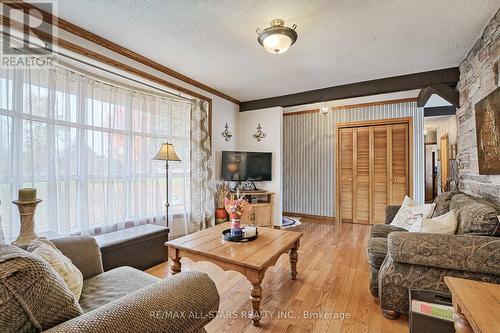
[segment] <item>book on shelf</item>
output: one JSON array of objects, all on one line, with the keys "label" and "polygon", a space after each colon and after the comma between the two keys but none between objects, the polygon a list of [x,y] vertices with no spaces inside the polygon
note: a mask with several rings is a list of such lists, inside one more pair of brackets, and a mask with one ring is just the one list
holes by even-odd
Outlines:
[{"label": "book on shelf", "polygon": [[432,303],[416,300],[412,300],[411,309],[412,312],[417,313],[449,321],[454,321],[456,315],[452,306],[438,304]]}]

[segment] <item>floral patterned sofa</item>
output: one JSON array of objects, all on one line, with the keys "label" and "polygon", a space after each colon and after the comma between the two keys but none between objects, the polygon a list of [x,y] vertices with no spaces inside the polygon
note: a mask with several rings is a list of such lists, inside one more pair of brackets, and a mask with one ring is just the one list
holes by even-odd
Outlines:
[{"label": "floral patterned sofa", "polygon": [[378,297],[380,307],[387,318],[396,319],[400,313],[407,313],[409,308],[408,289],[424,289],[450,293],[444,282],[445,275],[496,283],[500,283],[500,226],[498,209],[489,202],[458,192],[445,192],[435,198],[436,205],[433,218],[454,209],[458,222],[457,234],[410,233],[403,229],[389,225],[399,209],[399,206],[386,206],[386,219],[385,224],[373,225],[367,247],[367,253],[370,266],[370,290],[373,296]]}]

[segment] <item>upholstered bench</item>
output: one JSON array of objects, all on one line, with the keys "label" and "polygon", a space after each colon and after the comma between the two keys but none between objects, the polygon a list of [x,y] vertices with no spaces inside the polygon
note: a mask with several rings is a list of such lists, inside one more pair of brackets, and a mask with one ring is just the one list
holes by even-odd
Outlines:
[{"label": "upholstered bench", "polygon": [[146,224],[97,236],[95,238],[100,248],[104,271],[108,271],[115,268],[123,266],[129,266],[140,270],[144,270],[166,261],[167,261],[167,253],[164,244],[168,239],[169,228],[150,224]]}]

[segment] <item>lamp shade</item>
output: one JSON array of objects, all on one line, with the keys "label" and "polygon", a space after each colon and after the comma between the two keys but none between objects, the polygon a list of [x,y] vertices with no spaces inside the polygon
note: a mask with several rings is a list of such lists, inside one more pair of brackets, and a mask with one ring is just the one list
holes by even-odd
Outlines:
[{"label": "lamp shade", "polygon": [[154,160],[177,161],[181,161],[177,154],[176,153],[173,144],[167,143],[163,143],[160,148],[160,149],[154,158]]}]

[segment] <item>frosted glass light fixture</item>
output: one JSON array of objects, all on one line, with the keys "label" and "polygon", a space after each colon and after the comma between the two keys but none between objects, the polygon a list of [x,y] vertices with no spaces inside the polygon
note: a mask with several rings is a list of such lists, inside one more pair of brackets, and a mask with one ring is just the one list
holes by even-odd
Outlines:
[{"label": "frosted glass light fixture", "polygon": [[274,54],[280,54],[285,52],[297,41],[298,35],[295,30],[297,26],[294,24],[291,28],[284,25],[284,21],[281,19],[276,19],[270,22],[271,27],[267,28],[262,31],[258,28],[256,31],[258,35],[258,42],[264,47],[267,52]]},{"label": "frosted glass light fixture", "polygon": [[320,109],[320,113],[324,115],[328,114],[330,110],[330,106],[329,108],[325,103]]}]

